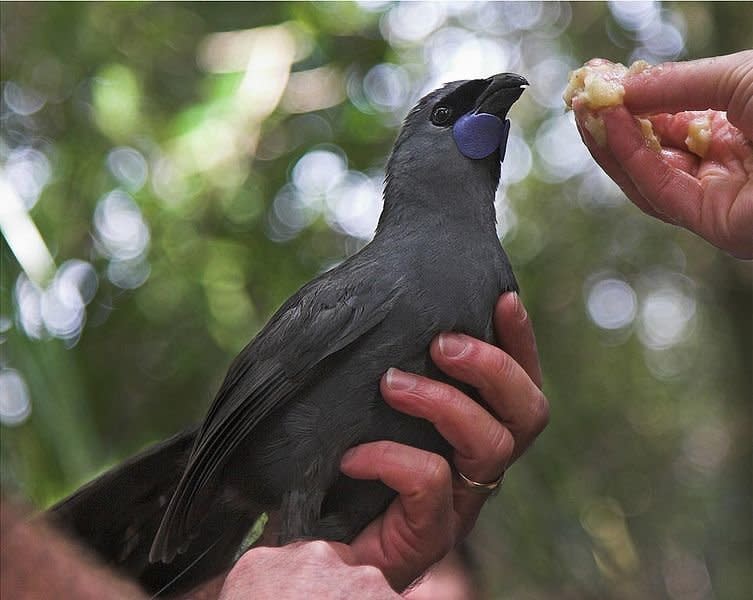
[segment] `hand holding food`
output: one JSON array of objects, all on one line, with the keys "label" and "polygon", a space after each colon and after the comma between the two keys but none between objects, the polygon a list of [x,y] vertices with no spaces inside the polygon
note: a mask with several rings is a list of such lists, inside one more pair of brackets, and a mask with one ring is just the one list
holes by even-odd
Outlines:
[{"label": "hand holding food", "polygon": [[564,100],[574,110],[579,131],[593,157],[636,205],[648,214],[691,230],[723,250],[742,258],[753,258],[753,102],[753,50],[722,57],[654,66],[640,61],[629,68],[600,59],[593,60],[572,73]]}]

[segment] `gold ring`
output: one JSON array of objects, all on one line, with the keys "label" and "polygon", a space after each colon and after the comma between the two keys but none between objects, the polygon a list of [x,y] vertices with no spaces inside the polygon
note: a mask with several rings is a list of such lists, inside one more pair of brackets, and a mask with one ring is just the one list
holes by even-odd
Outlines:
[{"label": "gold ring", "polygon": [[504,478],[505,472],[503,471],[499,478],[494,481],[487,483],[480,483],[472,480],[455,468],[456,473],[460,476],[462,482],[466,488],[475,493],[481,494],[496,495]]}]

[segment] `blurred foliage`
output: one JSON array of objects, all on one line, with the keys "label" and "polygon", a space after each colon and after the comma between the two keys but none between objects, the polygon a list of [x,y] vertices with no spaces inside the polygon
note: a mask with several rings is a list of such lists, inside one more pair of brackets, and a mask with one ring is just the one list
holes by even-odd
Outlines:
[{"label": "blurred foliage", "polygon": [[378,210],[381,172],[401,118],[419,94],[445,80],[510,70],[524,73],[533,86],[517,106],[499,205],[500,234],[515,266],[536,329],[552,412],[551,427],[508,477],[501,497],[489,503],[474,534],[474,545],[491,598],[742,598],[751,590],[751,270],[688,234],[643,216],[600,174],[583,150],[558,98],[569,70],[595,55],[622,61],[697,58],[751,47],[750,3],[253,3],[2,3],[2,135],[0,139],[2,242],[0,343],[3,486],[46,506],[109,465],[201,417],[232,358],[283,300],[307,279],[356,250],[366,241]]}]

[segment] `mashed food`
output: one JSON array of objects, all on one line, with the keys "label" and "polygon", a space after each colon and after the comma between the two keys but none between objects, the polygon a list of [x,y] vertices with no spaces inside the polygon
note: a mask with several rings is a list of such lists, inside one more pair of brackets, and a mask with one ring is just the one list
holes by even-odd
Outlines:
[{"label": "mashed food", "polygon": [[617,63],[605,63],[584,66],[570,73],[568,85],[563,95],[563,99],[568,107],[572,109],[572,102],[576,97],[588,109],[595,110],[621,104],[624,96],[624,88],[620,82],[628,71],[624,65]]},{"label": "mashed food", "polygon": [[641,131],[648,147],[656,152],[660,152],[662,148],[659,138],[653,129],[651,121],[645,118],[637,118],[638,121],[641,127]]},{"label": "mashed food", "polygon": [[[590,111],[584,122],[585,127],[600,147],[606,145],[606,130],[603,120],[597,112],[601,109],[622,105],[625,91],[622,82],[626,75],[641,72],[649,66],[646,61],[637,61],[628,68],[619,63],[612,63],[605,61],[594,61],[574,71],[570,75],[567,88],[562,96],[568,108],[572,108],[574,99]],[[651,123],[648,119],[637,119],[648,147],[658,152],[661,148],[660,142],[653,129]]]},{"label": "mashed food", "polygon": [[707,114],[690,121],[688,135],[685,141],[687,149],[700,157],[704,157],[708,151],[711,139],[712,130],[711,123],[711,116]]}]

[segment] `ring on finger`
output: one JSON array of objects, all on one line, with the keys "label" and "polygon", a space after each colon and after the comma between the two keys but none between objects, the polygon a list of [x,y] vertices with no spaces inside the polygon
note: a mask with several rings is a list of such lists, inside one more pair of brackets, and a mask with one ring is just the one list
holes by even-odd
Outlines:
[{"label": "ring on finger", "polygon": [[465,488],[477,494],[492,495],[496,495],[498,492],[505,475],[505,471],[503,471],[499,478],[491,482],[485,483],[476,482],[465,475],[456,468],[455,471],[459,477],[461,482]]}]

